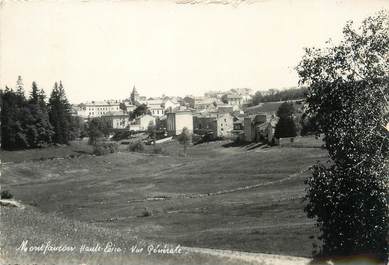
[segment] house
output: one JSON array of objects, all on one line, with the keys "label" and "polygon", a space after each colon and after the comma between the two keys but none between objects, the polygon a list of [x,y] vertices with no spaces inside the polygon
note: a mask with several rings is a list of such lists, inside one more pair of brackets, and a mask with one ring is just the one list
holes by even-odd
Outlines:
[{"label": "house", "polygon": [[194,108],[197,110],[208,110],[215,109],[216,107],[216,101],[214,98],[204,97],[195,97],[194,100]]},{"label": "house", "polygon": [[85,103],[82,103],[77,106],[77,115],[85,119],[100,117],[109,113],[121,111],[120,105],[123,103],[127,106],[127,111],[131,111],[136,107],[129,102],[118,100],[106,100],[104,101],[93,101]]},{"label": "house", "polygon": [[233,106],[233,110],[239,110],[241,107],[243,103],[243,101],[242,96],[241,96],[237,94],[228,94],[227,97],[227,101],[229,105]]},{"label": "house", "polygon": [[217,107],[217,111],[220,113],[233,113],[234,110],[232,105],[226,104],[221,104],[223,105],[218,105]]},{"label": "house", "polygon": [[154,125],[156,124],[155,117],[151,116],[153,115],[145,114],[147,115],[143,115],[136,118],[130,123],[129,128],[130,131],[145,131],[147,130],[149,125],[151,124]]},{"label": "house", "polygon": [[152,116],[156,117],[160,117],[164,115],[165,113],[165,109],[163,104],[163,100],[161,99],[150,99],[152,100],[147,100],[147,106],[150,111]]},{"label": "house", "polygon": [[193,116],[191,111],[185,110],[176,110],[178,111],[169,112],[165,115],[167,116],[166,121],[167,129],[169,137],[170,136],[175,136],[181,134],[182,131],[185,126],[189,131],[191,134],[193,131]]},{"label": "house", "polygon": [[180,103],[175,99],[165,98],[163,101],[163,105],[165,112],[167,111],[171,112],[180,107]]},{"label": "house", "polygon": [[263,114],[250,115],[245,117],[243,125],[244,133],[244,140],[247,142],[257,142],[262,141],[272,143],[274,136],[274,131],[277,120],[275,116],[267,114],[261,113]]},{"label": "house", "polygon": [[125,129],[129,127],[130,122],[129,121],[129,117],[128,113],[122,111],[118,111],[116,112],[109,112],[101,117],[109,126],[110,127],[115,130]]},{"label": "house", "polygon": [[233,129],[233,116],[228,113],[209,113],[205,115],[198,115],[193,118],[193,123],[194,133],[201,135],[204,135],[210,133],[215,137],[230,137]]}]

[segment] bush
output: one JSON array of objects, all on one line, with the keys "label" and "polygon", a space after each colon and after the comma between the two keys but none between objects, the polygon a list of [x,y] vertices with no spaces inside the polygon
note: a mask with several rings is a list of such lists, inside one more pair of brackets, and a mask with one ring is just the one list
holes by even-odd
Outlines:
[{"label": "bush", "polygon": [[156,145],[155,147],[154,145],[153,152],[155,154],[167,154],[167,151],[160,146]]},{"label": "bush", "polygon": [[12,199],[13,197],[13,196],[10,192],[9,190],[5,190],[1,192],[1,199]]},{"label": "bush", "polygon": [[145,149],[144,143],[140,141],[134,143],[129,145],[129,151],[134,152],[143,152]]},{"label": "bush", "polygon": [[114,153],[118,151],[118,144],[113,142],[101,142],[94,145],[93,155],[94,154],[99,156],[101,155],[105,155],[110,153]]},{"label": "bush", "polygon": [[111,140],[118,141],[126,139],[128,139],[132,136],[131,135],[130,131],[119,131],[115,133],[111,138]]}]

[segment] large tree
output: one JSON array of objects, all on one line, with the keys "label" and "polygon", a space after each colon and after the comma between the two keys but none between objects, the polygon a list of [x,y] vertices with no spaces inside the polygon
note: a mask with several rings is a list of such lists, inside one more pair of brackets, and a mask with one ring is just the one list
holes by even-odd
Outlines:
[{"label": "large tree", "polygon": [[276,125],[275,132],[275,138],[294,137],[297,135],[297,131],[296,126],[294,119],[294,112],[295,110],[293,104],[288,102],[283,102],[285,103],[282,103],[277,111],[277,115],[279,119]]},{"label": "large tree", "polygon": [[28,148],[29,146],[22,120],[24,119],[23,111],[26,106],[26,100],[20,89],[18,92],[14,91],[6,86],[6,89],[1,92],[2,103],[1,110],[1,145],[2,149],[9,150],[21,149]]},{"label": "large tree", "polygon": [[68,144],[69,139],[71,135],[70,133],[71,119],[71,106],[68,101],[66,97],[64,89],[61,80],[59,84],[56,81],[49,100],[49,114],[50,122],[53,126],[54,131],[54,135],[53,139],[55,143],[64,144]]},{"label": "large tree", "polygon": [[378,263],[386,263],[388,259],[388,244],[387,240],[389,224],[388,194],[389,178],[387,160],[389,147],[388,132],[384,127],[386,123],[384,115],[388,104],[389,80],[389,13],[382,11],[375,16],[365,19],[359,28],[355,28],[352,22],[347,23],[343,30],[344,38],[339,44],[328,43],[328,47],[323,49],[308,48],[297,69],[299,74],[301,83],[309,86],[307,99],[309,113],[315,115],[321,131],[325,134],[325,142],[331,161],[330,165],[318,164],[313,167],[313,174],[307,180],[307,205],[305,210],[310,218],[316,218],[317,224],[321,231],[322,248],[317,251],[318,257],[331,258],[342,256],[368,256]]},{"label": "large tree", "polygon": [[52,138],[54,133],[53,128],[49,121],[49,118],[45,101],[45,98],[43,90],[39,91],[37,84],[34,81],[32,84],[32,89],[28,103],[24,123],[27,128],[26,133],[28,138],[29,144],[31,148],[42,147],[48,144],[52,144]]}]

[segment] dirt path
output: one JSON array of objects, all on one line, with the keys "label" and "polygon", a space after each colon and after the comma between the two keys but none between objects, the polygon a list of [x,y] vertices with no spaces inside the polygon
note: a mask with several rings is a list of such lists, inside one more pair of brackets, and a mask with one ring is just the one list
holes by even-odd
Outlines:
[{"label": "dirt path", "polygon": [[213,256],[219,257],[233,261],[249,262],[253,264],[264,265],[307,265],[312,260],[305,258],[298,257],[264,254],[235,251],[223,250],[203,248],[199,248],[185,247],[184,249],[190,253],[207,254]]}]

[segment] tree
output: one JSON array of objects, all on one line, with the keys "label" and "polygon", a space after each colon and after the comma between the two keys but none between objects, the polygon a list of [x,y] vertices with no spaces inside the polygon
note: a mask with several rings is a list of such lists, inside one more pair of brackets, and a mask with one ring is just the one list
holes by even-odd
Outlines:
[{"label": "tree", "polygon": [[86,125],[83,118],[78,116],[71,116],[70,123],[70,140],[74,140],[78,138],[83,138],[88,135],[87,134],[86,129]]},{"label": "tree", "polygon": [[180,144],[182,144],[184,148],[184,154],[186,157],[187,153],[187,148],[189,145],[191,141],[191,136],[190,132],[187,127],[184,127],[181,134],[177,136],[179,137],[177,138]]},{"label": "tree", "polygon": [[137,107],[136,107],[134,111],[130,113],[130,118],[133,119],[134,119],[140,116],[148,114],[151,114],[150,110],[148,109],[147,105],[143,104],[142,104]]},{"label": "tree", "polygon": [[221,101],[225,104],[228,104],[228,96],[229,95],[225,94],[221,97]]},{"label": "tree", "polygon": [[311,135],[316,135],[320,133],[319,126],[318,128],[318,123],[316,115],[314,114],[303,113],[303,114],[300,121],[301,127],[301,134],[302,136]]},{"label": "tree", "polygon": [[38,87],[35,81],[33,81],[32,86],[32,90],[30,94],[30,98],[29,102],[32,104],[38,104],[39,102],[39,94]]},{"label": "tree", "polygon": [[49,100],[49,118],[50,122],[53,126],[54,131],[54,135],[53,139],[55,143],[64,144],[68,144],[70,137],[71,113],[70,115],[71,107],[66,97],[64,89],[61,80],[59,84],[56,81]]},{"label": "tree", "polygon": [[26,100],[24,96],[20,91],[16,92],[6,86],[6,90],[1,92],[2,103],[1,110],[1,144],[2,149],[9,150],[28,148],[29,146],[25,132],[25,128],[23,127],[21,122],[24,117],[22,111],[26,104]]},{"label": "tree", "polygon": [[193,97],[189,96],[185,96],[183,99],[183,102],[189,106],[190,108],[194,108],[195,103],[195,99]]},{"label": "tree", "polygon": [[96,145],[97,141],[101,138],[105,136],[106,138],[109,134],[110,128],[106,122],[101,118],[92,118],[88,123],[87,127],[87,131],[89,138],[89,144],[94,145]]},{"label": "tree", "polygon": [[46,104],[44,100],[45,96],[43,90],[39,91],[36,81],[32,82],[32,91],[29,98],[27,107],[28,109],[24,123],[27,128],[27,135],[30,148],[42,147],[52,143],[53,134],[54,134],[53,128],[49,120]]},{"label": "tree", "polygon": [[335,45],[329,42],[329,47],[324,49],[308,48],[297,69],[300,77],[300,84],[309,85],[307,99],[309,114],[315,114],[320,128],[325,136],[325,145],[331,159],[330,165],[316,164],[313,168],[313,174],[306,179],[307,189],[305,210],[309,218],[316,218],[321,234],[322,247],[316,252],[316,257],[329,259],[340,256],[365,256],[375,259],[376,263],[385,264],[388,260],[388,245],[387,238],[389,226],[388,191],[389,186],[387,161],[389,150],[389,138],[385,127],[385,109],[388,104],[389,85],[389,13],[382,11],[375,16],[366,18],[359,28],[355,29],[352,22],[347,23],[343,30],[344,38],[339,44]]},{"label": "tree", "polygon": [[294,108],[293,104],[288,102],[283,102],[280,106],[277,112],[277,116],[279,117],[278,123],[276,124],[275,131],[275,135],[274,133],[275,138],[294,137],[297,135],[297,131],[293,115],[294,113]]},{"label": "tree", "polygon": [[119,105],[119,107],[123,112],[124,113],[128,112],[127,111],[127,107],[124,102],[121,102]]},{"label": "tree", "polygon": [[261,92],[259,91],[257,91],[254,95],[252,99],[252,101],[250,105],[253,106],[257,105],[261,103],[263,99],[263,96]]},{"label": "tree", "polygon": [[155,146],[156,142],[156,124],[152,121],[150,121],[148,125],[147,131],[149,135],[149,137],[151,137],[153,141],[153,145]]}]

